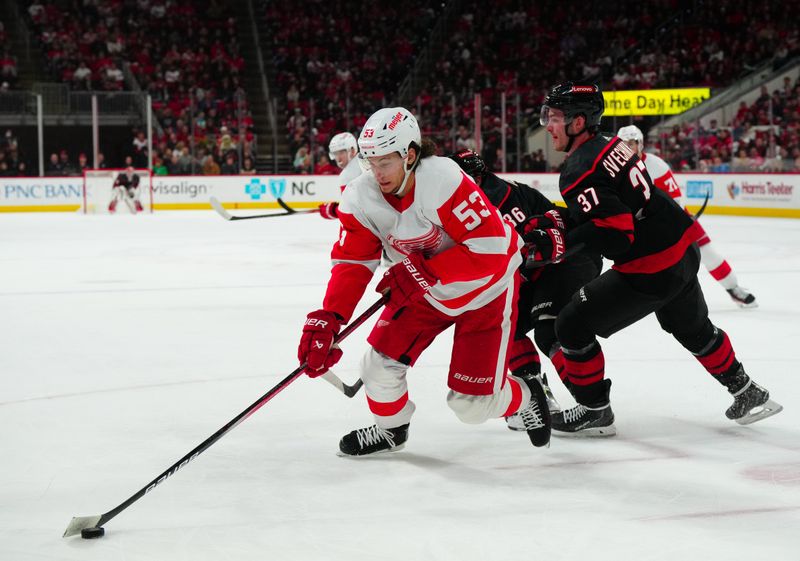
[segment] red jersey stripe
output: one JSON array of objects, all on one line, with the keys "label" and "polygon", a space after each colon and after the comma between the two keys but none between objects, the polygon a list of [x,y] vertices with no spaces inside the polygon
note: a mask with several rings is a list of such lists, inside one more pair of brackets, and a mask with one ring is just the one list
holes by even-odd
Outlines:
[{"label": "red jersey stripe", "polygon": [[634,236],[633,234],[634,230],[633,218],[630,212],[601,218],[592,218],[591,220],[598,228],[608,228],[620,231],[626,235],[631,243],[633,242]]},{"label": "red jersey stripe", "polygon": [[683,234],[681,238],[673,245],[659,252],[641,257],[628,262],[612,265],[613,269],[623,273],[649,274],[661,271],[670,267],[679,261],[683,256],[688,248],[698,237],[697,222],[694,222]]}]

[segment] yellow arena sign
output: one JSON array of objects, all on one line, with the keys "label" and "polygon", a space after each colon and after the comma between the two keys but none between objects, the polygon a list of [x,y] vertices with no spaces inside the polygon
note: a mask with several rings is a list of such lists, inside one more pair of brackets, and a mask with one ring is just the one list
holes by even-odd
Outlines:
[{"label": "yellow arena sign", "polygon": [[683,88],[679,89],[671,89],[612,91],[603,92],[605,103],[605,116],[627,116],[668,115],[679,114],[703,102],[711,97],[710,88]]}]

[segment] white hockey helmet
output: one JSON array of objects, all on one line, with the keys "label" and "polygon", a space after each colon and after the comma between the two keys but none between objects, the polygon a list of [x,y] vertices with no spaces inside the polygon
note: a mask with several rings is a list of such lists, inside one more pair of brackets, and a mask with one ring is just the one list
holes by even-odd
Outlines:
[{"label": "white hockey helmet", "polygon": [[401,107],[379,109],[366,122],[359,136],[358,144],[362,158],[388,155],[394,152],[398,152],[402,158],[406,158],[408,154],[408,148],[413,142],[418,148],[421,144],[421,133],[416,118],[406,109]]},{"label": "white hockey helmet", "polygon": [[620,128],[617,135],[620,139],[624,141],[634,140],[639,144],[640,150],[643,146],[643,134],[637,126],[633,125],[629,125]]},{"label": "white hockey helmet", "polygon": [[358,152],[358,147],[356,139],[350,132],[342,132],[333,136],[328,146],[329,152],[329,159],[334,162],[335,158],[335,152],[345,150],[349,152],[351,148]]}]

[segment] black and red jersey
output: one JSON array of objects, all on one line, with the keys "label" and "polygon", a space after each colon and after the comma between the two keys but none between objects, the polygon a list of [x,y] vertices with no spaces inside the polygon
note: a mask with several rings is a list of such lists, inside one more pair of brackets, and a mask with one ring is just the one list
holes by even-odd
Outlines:
[{"label": "black and red jersey", "polygon": [[650,274],[669,268],[681,258],[693,241],[697,239],[696,224],[669,196],[654,186],[645,166],[636,153],[617,137],[611,138],[599,135],[583,143],[566,161],[561,173],[559,187],[575,225],[567,234],[567,246],[583,243],[614,261],[613,268],[621,272]]},{"label": "black and red jersey", "polygon": [[[483,177],[480,186],[491,203],[498,208],[504,219],[512,224],[520,235],[524,234],[525,225],[533,217],[542,215],[557,207],[550,200],[537,190],[527,185],[519,183],[506,181],[492,173],[486,173]],[[603,264],[598,252],[586,249],[568,258],[572,261],[591,263],[599,270]],[[528,269],[524,262],[521,269],[525,278],[532,281],[537,279],[545,268]],[[551,267],[561,267],[557,264]]]},{"label": "black and red jersey", "polygon": [[135,173],[129,176],[124,172],[119,174],[116,178],[114,182],[114,187],[123,187],[127,189],[134,188],[138,187],[140,180],[140,176]]},{"label": "black and red jersey", "polygon": [[505,220],[513,224],[518,233],[522,234],[524,225],[531,217],[543,214],[555,208],[554,204],[537,190],[525,185],[504,180],[493,173],[486,173],[481,181],[480,186],[491,203],[500,210],[501,214]]}]

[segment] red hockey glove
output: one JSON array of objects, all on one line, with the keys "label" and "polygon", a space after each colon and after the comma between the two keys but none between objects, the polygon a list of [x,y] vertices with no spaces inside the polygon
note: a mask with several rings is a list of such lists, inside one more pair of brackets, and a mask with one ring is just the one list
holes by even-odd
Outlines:
[{"label": "red hockey glove", "polygon": [[312,378],[324,374],[328,369],[339,361],[342,355],[342,351],[333,345],[335,337],[339,332],[341,324],[338,315],[325,310],[318,310],[308,314],[298,349],[298,358],[301,363],[308,363],[304,372]]},{"label": "red hockey glove", "polygon": [[561,212],[557,209],[553,209],[542,215],[537,215],[532,217],[524,224],[522,234],[525,241],[532,241],[527,239],[528,234],[535,230],[544,230],[550,228],[556,228],[564,232],[566,229],[566,222]]},{"label": "red hockey glove", "polygon": [[376,288],[377,292],[384,293],[389,289],[389,300],[386,305],[391,308],[400,308],[413,302],[421,300],[437,280],[425,264],[425,258],[420,254],[411,254],[407,258],[388,269]]},{"label": "red hockey glove", "polygon": [[339,202],[329,202],[319,205],[319,213],[322,218],[330,220],[338,219],[338,210]]},{"label": "red hockey glove", "polygon": [[539,229],[530,231],[525,237],[527,242],[523,251],[527,250],[526,265],[531,266],[537,263],[557,263],[563,260],[565,251],[565,237],[563,231],[557,228],[548,228],[543,230]]}]

